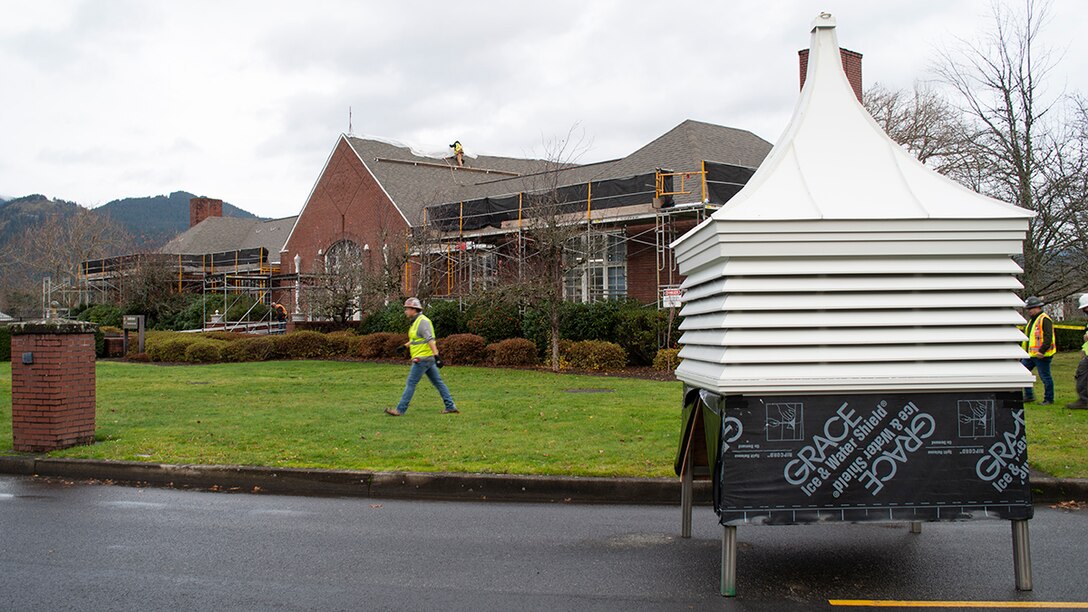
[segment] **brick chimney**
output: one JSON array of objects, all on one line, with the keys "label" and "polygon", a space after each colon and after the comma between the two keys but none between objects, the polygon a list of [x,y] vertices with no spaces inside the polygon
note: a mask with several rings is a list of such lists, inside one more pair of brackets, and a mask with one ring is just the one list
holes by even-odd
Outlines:
[{"label": "brick chimney", "polygon": [[[850,84],[854,91],[859,102],[862,102],[862,54],[842,48],[840,48],[840,55],[844,71]],[[799,50],[800,78],[800,86],[803,88],[807,75],[807,70],[809,54],[809,49]]]},{"label": "brick chimney", "polygon": [[222,217],[222,208],[223,204],[222,200],[210,198],[198,197],[190,199],[190,228],[196,225],[208,217]]}]

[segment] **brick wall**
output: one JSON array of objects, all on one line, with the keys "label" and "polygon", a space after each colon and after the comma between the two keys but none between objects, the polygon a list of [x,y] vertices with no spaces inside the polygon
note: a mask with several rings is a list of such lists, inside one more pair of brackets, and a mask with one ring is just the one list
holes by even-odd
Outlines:
[{"label": "brick wall", "polygon": [[[281,268],[284,273],[301,272],[305,274],[319,272],[323,270],[323,256],[333,244],[342,240],[352,240],[361,250],[365,246],[370,247],[363,254],[375,271],[380,269],[383,259],[383,245],[388,244],[390,258],[403,256],[408,226],[399,212],[347,142],[341,139],[338,143],[303,210],[281,255]],[[292,312],[295,304],[285,293],[280,301]],[[294,258],[296,254],[300,256],[299,270],[295,270]]]},{"label": "brick wall", "polygon": [[[840,55],[844,71],[851,86],[859,102],[862,102],[863,91],[862,68],[862,54],[852,51],[846,49],[840,48]],[[807,70],[809,54],[809,50],[805,49],[798,52],[799,56],[800,70],[800,86],[803,88],[807,75]]]},{"label": "brick wall", "polygon": [[[41,452],[94,442],[96,394],[95,387],[95,350],[93,333],[72,333],[84,328],[80,323],[60,333],[39,330],[29,332],[13,329],[11,349],[12,379],[12,425],[14,450],[22,452]],[[33,354],[33,364],[23,364],[23,353]],[[42,324],[16,324],[29,327]]]},{"label": "brick wall", "polygon": [[[643,304],[657,303],[659,299],[659,286],[657,249],[654,245],[653,225],[632,225],[625,228],[627,238],[639,238],[627,241],[627,277],[628,297],[636,299]],[[671,271],[671,284],[679,285],[684,278],[680,273],[672,257],[671,249],[666,249],[666,260],[660,273],[661,285],[670,284],[670,269]],[[673,237],[679,237],[696,225],[695,221],[682,221],[675,223]]]},{"label": "brick wall", "polygon": [[222,217],[222,212],[223,204],[222,200],[209,198],[198,197],[190,199],[190,228],[196,225],[208,217]]}]

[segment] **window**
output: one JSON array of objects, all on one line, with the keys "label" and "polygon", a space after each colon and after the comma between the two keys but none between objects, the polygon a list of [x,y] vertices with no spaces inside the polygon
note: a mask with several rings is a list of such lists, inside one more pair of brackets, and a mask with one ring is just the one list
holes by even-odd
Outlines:
[{"label": "window", "polygon": [[575,237],[570,241],[565,255],[567,270],[565,274],[564,296],[568,301],[593,302],[605,299],[621,298],[627,296],[626,271],[627,246],[623,235],[619,233],[596,234]]},{"label": "window", "polygon": [[358,246],[355,242],[348,240],[342,240],[331,245],[325,255],[325,271],[332,274],[343,273],[347,272],[359,266],[362,261],[362,253]]}]

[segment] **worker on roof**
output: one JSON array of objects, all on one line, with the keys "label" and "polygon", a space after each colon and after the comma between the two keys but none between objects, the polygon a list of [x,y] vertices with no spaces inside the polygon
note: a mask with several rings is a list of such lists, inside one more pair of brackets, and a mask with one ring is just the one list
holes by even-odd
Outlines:
[{"label": "worker on roof", "polygon": [[455,158],[458,166],[463,166],[463,156],[464,152],[461,143],[455,139],[454,143],[448,145],[453,149]]},{"label": "worker on roof", "polygon": [[[1044,388],[1044,398],[1040,405],[1051,405],[1054,400],[1054,386],[1051,374],[1051,361],[1057,350],[1053,321],[1043,310],[1044,302],[1039,297],[1029,296],[1025,301],[1025,311],[1029,320],[1024,329],[1027,338],[1022,346],[1029,356],[1021,362],[1030,371],[1037,369]],[[1027,387],[1024,392],[1024,402],[1035,402],[1033,387]]]}]

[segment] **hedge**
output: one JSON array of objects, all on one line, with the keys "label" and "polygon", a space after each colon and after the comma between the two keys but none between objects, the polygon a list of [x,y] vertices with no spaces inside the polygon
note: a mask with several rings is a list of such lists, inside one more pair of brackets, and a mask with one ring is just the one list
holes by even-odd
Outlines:
[{"label": "hedge", "polygon": [[479,364],[487,361],[486,341],[482,336],[471,334],[455,334],[437,340],[439,353],[444,361],[453,364]]},{"label": "hedge", "polygon": [[11,336],[9,327],[5,324],[0,324],[0,360],[5,361],[10,361],[11,351]]},{"label": "hedge", "polygon": [[319,332],[311,331],[296,331],[275,338],[277,356],[286,359],[302,359],[321,358],[330,356],[330,348],[329,341],[325,335]]},{"label": "hedge", "polygon": [[594,340],[573,343],[567,353],[566,357],[571,367],[595,371],[609,371],[623,369],[627,363],[627,355],[623,348],[614,343]]},{"label": "hedge", "polygon": [[1070,327],[1074,327],[1077,329],[1055,329],[1055,338],[1059,351],[1080,351],[1083,344],[1083,342],[1085,320],[1066,320],[1055,324]]},{"label": "hedge", "polygon": [[653,361],[653,369],[663,371],[674,371],[679,364],[680,360],[678,354],[680,349],[670,348],[663,348],[658,351]]},{"label": "hedge", "polygon": [[215,363],[221,361],[221,347],[228,343],[221,341],[206,339],[197,339],[186,348],[184,354],[184,361],[190,363]]},{"label": "hedge", "polygon": [[388,332],[378,332],[361,336],[358,341],[356,355],[362,359],[396,358],[403,356],[397,350],[408,341],[407,335]]},{"label": "hedge", "polygon": [[272,359],[277,352],[276,339],[270,336],[252,336],[230,342],[221,348],[221,357],[224,361],[231,362],[263,361]]},{"label": "hedge", "polygon": [[488,345],[487,350],[490,356],[490,362],[497,366],[527,366],[539,363],[536,344],[529,340],[522,338],[512,338]]}]

